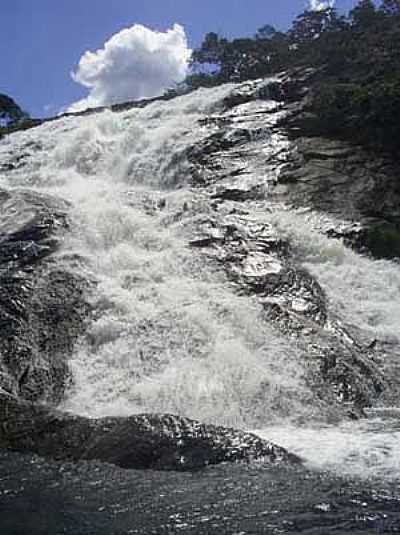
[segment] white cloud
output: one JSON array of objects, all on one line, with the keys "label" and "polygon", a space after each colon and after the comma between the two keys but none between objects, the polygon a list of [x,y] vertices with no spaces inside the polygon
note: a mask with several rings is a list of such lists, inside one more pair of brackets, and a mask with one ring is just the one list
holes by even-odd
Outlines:
[{"label": "white cloud", "polygon": [[328,0],[324,1],[318,0],[309,0],[309,8],[314,11],[321,11],[328,8],[333,8],[335,4],[335,0]]},{"label": "white cloud", "polygon": [[71,74],[74,81],[88,88],[90,93],[86,98],[74,103],[69,107],[68,111],[78,111],[91,107],[102,106],[134,99],[153,97],[162,94],[164,90],[177,82],[181,82],[187,74],[191,51],[188,47],[187,40],[184,29],[176,23],[173,28],[163,32],[154,31],[141,25],[135,25],[114,35],[105,43],[103,48],[93,52],[88,51],[81,57],[77,71]]}]

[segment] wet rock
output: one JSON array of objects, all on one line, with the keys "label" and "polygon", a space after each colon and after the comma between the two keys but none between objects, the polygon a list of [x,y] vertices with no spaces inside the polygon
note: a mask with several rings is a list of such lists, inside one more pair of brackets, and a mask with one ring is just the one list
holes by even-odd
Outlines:
[{"label": "wet rock", "polygon": [[233,187],[227,186],[223,187],[218,187],[213,197],[214,199],[223,200],[239,201],[240,202],[248,200],[254,200],[259,198],[263,198],[265,193],[263,187],[258,184],[253,187],[248,187],[245,183],[242,187]]},{"label": "wet rock", "polygon": [[[373,220],[371,210],[376,198],[381,201],[380,214],[387,213],[391,197],[397,199],[394,167],[386,167],[371,154],[346,142],[315,137],[298,136],[289,142],[287,129],[292,125],[292,118],[307,106],[307,86],[316,71],[298,72],[299,80],[283,75],[272,82],[254,81],[236,90],[218,119],[213,115],[213,132],[188,153],[194,168],[195,185],[208,194],[211,208],[215,211],[214,227],[224,235],[224,240],[213,240],[201,224],[198,233],[201,237],[191,243],[208,249],[208,253],[219,262],[240,293],[256,296],[265,310],[266,320],[274,324],[279,331],[296,342],[303,354],[308,355],[306,367],[311,387],[327,405],[342,407],[345,413],[362,415],[363,407],[370,406],[388,385],[374,362],[375,349],[362,341],[362,333],[350,333],[330,310],[327,298],[320,284],[302,265],[294,247],[280,236],[263,213],[286,207],[316,210],[327,215],[320,231],[330,236],[343,238],[347,244],[366,250],[366,230]],[[280,99],[286,93],[285,104],[266,110],[262,95],[266,96],[270,90]],[[388,191],[375,192],[380,180],[393,186]],[[395,219],[399,204],[392,202],[391,214]],[[241,135],[237,139],[233,133],[239,126]],[[379,177],[373,173],[381,173],[383,169],[390,174]],[[388,243],[392,244],[394,233],[389,233]]]},{"label": "wet rock", "polygon": [[2,211],[0,222],[0,326],[2,334],[0,349],[0,387],[7,391],[20,395],[23,399],[59,402],[70,379],[67,360],[77,336],[81,333],[88,308],[84,295],[87,284],[83,279],[62,267],[53,265],[51,255],[56,251],[63,232],[67,228],[66,203],[52,197],[22,190],[7,191],[2,190],[0,194],[0,207]]},{"label": "wet rock", "polygon": [[15,190],[11,192],[0,190],[0,208],[2,215],[0,222],[0,269],[19,268],[33,263],[47,256],[56,249],[57,245],[56,233],[67,226],[66,216],[67,204],[61,200],[23,190]]},{"label": "wet rock", "polygon": [[[284,193],[285,202],[289,202],[296,207],[311,207],[335,216],[349,222],[348,241],[353,241],[360,246],[365,242],[362,237],[362,229],[368,229],[379,224],[389,223],[400,225],[400,186],[397,178],[400,170],[396,163],[382,155],[376,155],[358,146],[351,146],[350,143],[314,137],[312,138],[298,138],[295,142],[291,163],[279,177],[279,182],[289,184]],[[360,230],[355,241],[354,236],[354,222],[358,222]]]},{"label": "wet rock", "polygon": [[223,241],[223,237],[220,237],[209,235],[208,236],[200,237],[190,241],[189,244],[192,248],[193,247],[199,248],[208,247],[213,244],[216,243]]},{"label": "wet rock", "polygon": [[97,460],[117,465],[123,468],[174,470],[182,471],[199,469],[211,464],[259,459],[269,463],[299,463],[301,459],[281,448],[252,434],[227,428],[203,424],[187,418],[160,414],[147,414],[121,418],[88,419],[51,410],[41,405],[32,405],[0,392],[0,447],[22,452],[30,452],[60,460]]},{"label": "wet rock", "polygon": [[[318,72],[304,77],[304,91],[294,93],[294,98],[286,98],[284,109],[287,113],[280,118],[279,125],[287,134],[292,141],[289,162],[279,175],[278,183],[281,187],[276,188],[276,193],[284,202],[296,207],[308,207],[332,215],[343,223],[341,231],[335,234],[343,238],[346,243],[362,253],[368,252],[376,257],[394,258],[400,255],[399,235],[400,221],[400,183],[398,179],[400,172],[399,164],[392,155],[354,144],[349,141],[322,137],[315,125],[315,118],[310,111],[310,105],[314,79],[318,79]],[[299,73],[292,73],[282,77],[279,82],[284,89],[285,85],[299,84],[296,80]],[[376,246],[375,229],[390,226],[390,230],[382,234],[382,241],[387,242],[383,247]],[[333,230],[330,235],[335,235]]]}]

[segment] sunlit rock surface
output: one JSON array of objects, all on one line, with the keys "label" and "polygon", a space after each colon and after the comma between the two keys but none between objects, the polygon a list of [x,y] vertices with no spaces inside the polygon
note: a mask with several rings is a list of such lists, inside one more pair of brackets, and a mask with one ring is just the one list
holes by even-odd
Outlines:
[{"label": "sunlit rock surface", "polygon": [[[320,387],[321,379],[332,386],[337,397],[344,402],[351,402],[356,410],[372,403],[376,395],[384,389],[385,380],[374,362],[371,341],[363,341],[363,333],[350,333],[337,316],[328,309],[327,296],[316,278],[301,265],[298,251],[274,226],[270,213],[301,206],[323,209],[323,199],[332,206],[338,206],[351,220],[358,214],[342,201],[356,199],[356,192],[344,191],[337,187],[337,198],[328,190],[321,171],[314,176],[319,188],[315,194],[320,204],[301,196],[292,183],[295,174],[289,175],[288,169],[296,166],[296,155],[301,146],[298,140],[295,145],[289,143],[284,128],[286,111],[282,103],[258,101],[256,96],[268,94],[263,83],[243,84],[236,92],[243,97],[237,99],[241,104],[221,114],[218,121],[214,116],[214,124],[222,125],[218,131],[198,145],[190,156],[198,175],[210,178],[205,186],[214,200],[215,218],[206,224],[205,233],[206,239],[196,244],[209,247],[223,265],[228,275],[243,290],[252,295],[257,295],[267,314],[268,320],[276,323],[283,332],[297,338],[299,345],[313,358],[310,362],[310,380],[314,381],[313,391],[320,389],[321,398],[328,400],[331,395],[326,386]],[[348,144],[308,138],[309,155],[313,150],[322,161],[349,155],[354,150]],[[304,159],[297,167],[298,172],[304,173],[304,181],[313,179]],[[220,231],[218,238],[207,239],[207,230],[209,226]],[[341,230],[337,229],[337,234],[345,234],[350,227],[343,221]],[[257,99],[244,102],[249,93]],[[282,183],[289,181],[286,192],[282,190]],[[324,173],[335,167],[327,165]],[[348,179],[342,177],[339,186]],[[286,206],[278,207],[283,200]],[[328,228],[323,229],[329,236]]]}]

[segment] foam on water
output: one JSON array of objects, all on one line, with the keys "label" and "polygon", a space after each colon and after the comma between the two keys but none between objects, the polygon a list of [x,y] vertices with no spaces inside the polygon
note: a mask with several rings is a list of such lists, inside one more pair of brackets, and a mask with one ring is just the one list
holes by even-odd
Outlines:
[{"label": "foam on water", "polygon": [[[320,231],[325,219],[316,212],[289,211],[284,209],[271,214],[271,221],[294,246],[304,265],[318,280],[328,297],[330,310],[349,324],[385,344],[396,345],[400,339],[400,265],[394,261],[376,260],[357,254],[343,245],[341,240],[329,238]],[[256,433],[278,443],[304,458],[309,466],[321,470],[328,470],[344,476],[372,479],[398,480],[400,476],[400,422],[397,409],[392,407],[387,415],[385,409],[372,411],[369,418],[356,422],[346,422],[339,425],[313,426],[309,427],[284,425],[264,428]]]},{"label": "foam on water", "polygon": [[392,261],[384,260],[375,260],[358,254],[343,245],[340,240],[329,238],[319,231],[320,223],[319,215],[313,212],[304,214],[293,211],[279,211],[272,216],[273,222],[280,230],[297,247],[297,251],[307,269],[317,278],[327,295],[330,309],[346,321],[347,325],[353,325],[366,332],[370,333],[371,337],[390,344],[400,342],[400,264]]},{"label": "foam on water", "polygon": [[[198,119],[214,112],[233,88],[226,86],[210,91],[203,90],[167,103],[159,102],[118,114],[106,112],[88,117],[65,118],[13,137],[13,144],[2,145],[2,150],[26,152],[25,166],[8,177],[8,186],[26,185],[58,195],[70,201],[72,227],[59,254],[61,261],[79,257],[79,269],[97,283],[92,296],[95,315],[71,362],[75,385],[64,403],[64,409],[91,416],[132,414],[145,411],[172,412],[212,422],[245,427],[258,425],[284,417],[306,415],[315,410],[296,355],[297,347],[291,347],[264,322],[262,308],[254,300],[236,295],[223,275],[204,256],[187,246],[196,221],[207,216],[210,209],[200,192],[188,188],[189,173],[185,150],[211,131],[199,126]],[[34,140],[40,140],[40,147],[29,149]]]},{"label": "foam on water", "polygon": [[356,422],[345,422],[338,426],[311,427],[275,426],[256,431],[260,436],[276,442],[302,457],[310,468],[325,471],[330,471],[340,475],[366,479],[398,480],[400,476],[400,420],[396,418],[385,419],[375,418]]},{"label": "foam on water", "polygon": [[[359,426],[305,428],[293,426],[293,421],[311,422],[320,417],[318,403],[306,385],[297,344],[281,337],[264,321],[262,308],[253,298],[237,295],[225,277],[205,255],[187,247],[198,219],[207,218],[210,209],[200,190],[189,188],[189,165],[184,151],[210,133],[210,126],[200,127],[197,120],[216,111],[233,86],[208,89],[167,102],[156,102],[144,108],[115,113],[107,111],[90,116],[62,118],[29,131],[17,133],[0,142],[0,158],[7,162],[21,156],[23,165],[0,174],[0,187],[28,187],[57,195],[71,202],[71,228],[58,255],[69,269],[78,269],[95,282],[91,299],[95,312],[86,334],[77,345],[71,364],[75,382],[62,408],[88,416],[125,415],[144,411],[171,412],[221,424],[264,430],[259,432],[307,458],[313,466],[357,475],[381,470],[382,474],[398,469],[397,450],[398,430],[389,434],[383,426],[372,429]],[[264,209],[262,214],[293,241],[307,268],[316,276],[327,293],[331,307],[340,317],[386,342],[398,341],[400,330],[400,269],[396,263],[366,259],[346,249],[340,242],[323,237],[310,215],[278,210],[267,216]]]}]

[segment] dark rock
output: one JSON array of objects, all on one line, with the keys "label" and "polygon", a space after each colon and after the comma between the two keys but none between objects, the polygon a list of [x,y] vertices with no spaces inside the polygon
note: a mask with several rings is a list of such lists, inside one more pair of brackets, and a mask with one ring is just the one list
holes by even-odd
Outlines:
[{"label": "dark rock", "polygon": [[[348,235],[348,240],[359,247],[368,246],[367,240],[363,236],[370,228],[386,224],[400,225],[400,188],[398,178],[400,170],[397,164],[389,158],[382,155],[374,154],[359,146],[353,146],[346,142],[315,137],[309,138],[297,138],[292,153],[291,162],[280,175],[279,182],[289,185],[281,196],[295,207],[309,207],[337,216],[350,223],[348,232],[341,232]],[[354,222],[359,222],[359,232],[354,232]]]},{"label": "dark rock", "polygon": [[22,267],[47,256],[56,249],[57,245],[56,233],[67,227],[66,212],[69,206],[64,201],[40,194],[24,190],[14,190],[10,192],[0,190],[0,209],[2,213],[2,220],[0,226],[0,270],[9,267],[11,262],[13,268]]},{"label": "dark rock", "polygon": [[81,333],[88,308],[84,295],[88,284],[73,273],[52,264],[50,257],[57,249],[61,234],[67,227],[67,203],[52,197],[27,191],[15,190],[8,192],[1,190],[0,195],[0,206],[3,215],[0,228],[0,326],[2,335],[0,349],[0,387],[31,401],[40,400],[54,403],[61,400],[70,377],[67,360],[77,336]]},{"label": "dark rock", "polygon": [[242,201],[259,199],[264,197],[264,188],[257,185],[249,188],[245,187],[240,188],[238,187],[219,187],[215,193],[212,198],[220,200],[227,200],[243,202]]},{"label": "dark rock", "polygon": [[[286,98],[284,109],[288,112],[279,120],[279,125],[286,133],[292,141],[290,164],[280,173],[279,184],[288,186],[276,192],[285,202],[297,207],[310,207],[334,215],[349,223],[336,235],[343,238],[347,244],[364,253],[368,252],[378,258],[391,258],[399,256],[400,200],[399,162],[391,154],[354,144],[350,140],[335,139],[324,137],[316,126],[318,121],[310,110],[314,80],[318,80],[321,73],[315,72],[309,76],[304,76],[304,92],[294,91],[294,98]],[[280,81],[282,88],[299,84],[297,77],[301,72],[284,75]],[[389,224],[393,227],[381,237],[386,244],[377,247],[376,228],[384,227]],[[354,231],[354,221],[359,225],[358,231]]]},{"label": "dark rock", "polygon": [[0,447],[22,452],[33,452],[45,457],[49,457],[60,460],[97,460],[117,465],[124,468],[171,470],[194,470],[213,464],[258,459],[268,462],[300,463],[300,459],[281,448],[252,434],[216,426],[203,424],[187,418],[160,414],[135,415],[127,418],[114,418],[92,419],[70,415],[51,410],[41,405],[32,405],[0,392]]},{"label": "dark rock", "polygon": [[209,247],[211,245],[220,241],[222,239],[211,236],[206,236],[204,237],[195,239],[190,241],[189,244],[192,247],[201,248],[205,247]]}]

